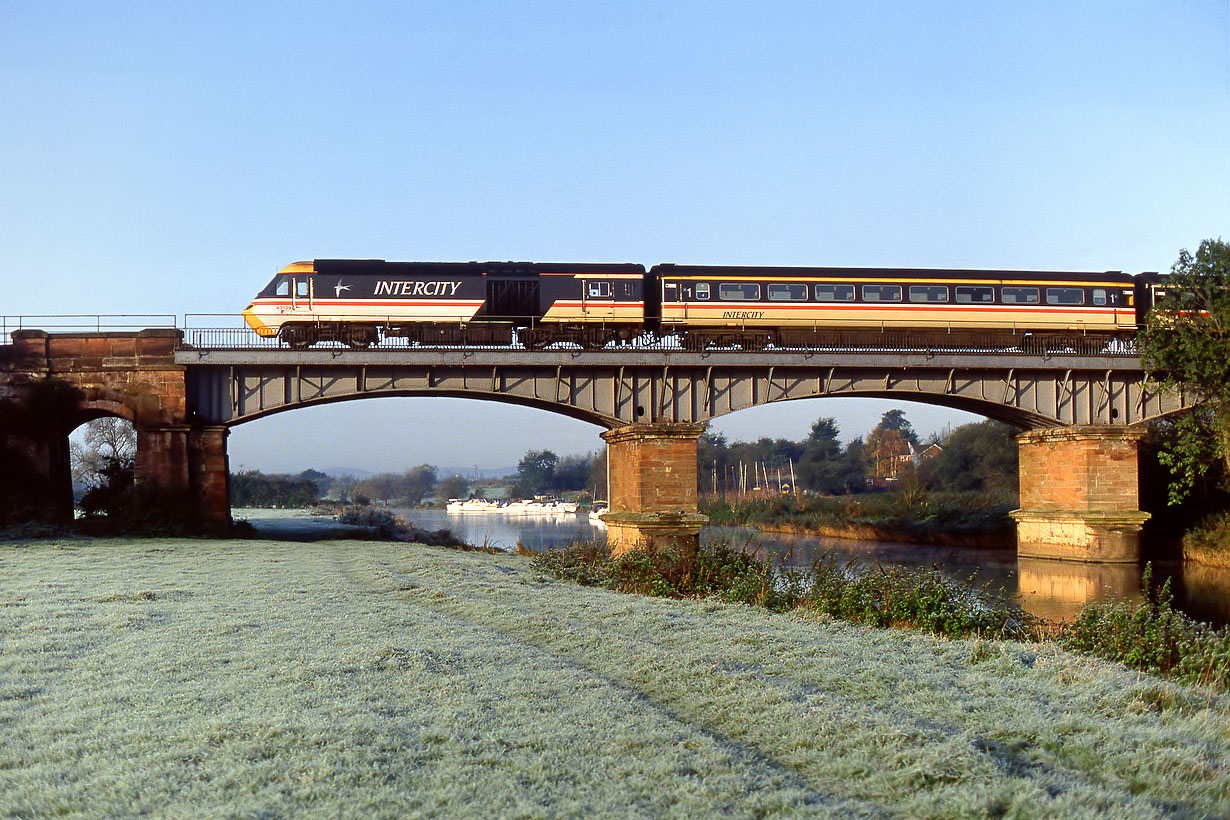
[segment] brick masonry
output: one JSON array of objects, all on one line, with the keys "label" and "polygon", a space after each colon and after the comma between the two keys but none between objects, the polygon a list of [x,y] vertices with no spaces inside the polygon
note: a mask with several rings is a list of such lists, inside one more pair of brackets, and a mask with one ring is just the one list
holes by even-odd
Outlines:
[{"label": "brick masonry", "polygon": [[1134,562],[1140,560],[1139,532],[1149,515],[1139,509],[1138,448],[1145,431],[1136,428],[1103,426],[1079,426],[1028,431],[1017,437],[1020,450],[1020,509],[1013,512],[1018,534],[1018,555],[1028,557],[1101,562]]},{"label": "brick masonry", "polygon": [[[26,387],[48,378],[58,379],[78,388],[79,402],[60,437],[64,439],[80,424],[107,414],[132,420],[137,433],[136,482],[191,492],[197,501],[197,523],[212,527],[230,523],[225,429],[194,426],[187,415],[187,392],[184,368],[174,362],[174,353],[182,338],[177,330],[148,330],[126,333],[88,333],[52,334],[37,330],[14,331],[11,346],[0,348],[0,398],[20,400]],[[67,469],[57,460],[46,464],[47,475],[69,495]],[[48,445],[30,444],[29,451],[68,449],[55,442]]]},{"label": "brick masonry", "polygon": [[608,541],[616,553],[640,546],[659,547],[668,545],[688,549],[696,549],[700,528],[707,519],[697,512],[697,442],[704,427],[698,424],[634,424],[611,430],[601,435],[608,444],[608,476],[609,512],[602,517],[608,528]]}]

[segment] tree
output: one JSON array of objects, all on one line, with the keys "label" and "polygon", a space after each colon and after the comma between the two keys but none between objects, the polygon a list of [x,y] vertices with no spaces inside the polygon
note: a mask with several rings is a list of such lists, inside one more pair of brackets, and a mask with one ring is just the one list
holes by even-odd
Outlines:
[{"label": "tree", "polygon": [[1014,438],[1014,428],[991,419],[982,422],[963,425],[955,429],[942,444],[942,449],[939,455],[924,462],[920,470],[928,486],[936,490],[967,491],[999,490],[1016,493],[1019,479],[1018,456],[1019,448]]},{"label": "tree", "polygon": [[455,475],[441,480],[437,486],[437,492],[439,496],[445,499],[462,499],[466,497],[469,489],[469,481],[460,475]]},{"label": "tree", "polygon": [[831,417],[821,417],[813,424],[807,438],[803,443],[803,450],[797,469],[797,479],[802,486],[820,493],[837,494],[846,491],[849,482],[842,456],[842,449],[838,438],[839,429],[835,419]]},{"label": "tree", "polygon": [[552,486],[553,477],[558,458],[554,453],[548,450],[536,451],[530,450],[521,460],[518,465],[518,488],[522,495],[531,496],[542,492]]},{"label": "tree", "polygon": [[436,485],[437,479],[437,472],[434,466],[426,464],[422,464],[407,471],[395,487],[394,492],[412,505],[418,505],[424,496],[432,492]]},{"label": "tree", "polygon": [[96,486],[107,480],[105,476],[114,463],[126,464],[134,460],[136,452],[136,432],[131,422],[118,417],[108,416],[91,421],[86,424],[80,442],[70,442],[70,463],[74,486],[87,488]]},{"label": "tree", "polygon": [[876,429],[885,431],[892,430],[897,431],[903,440],[916,447],[919,443],[918,437],[911,424],[906,418],[904,411],[897,409],[892,409],[884,413]]},{"label": "tree", "polygon": [[1140,353],[1148,378],[1163,389],[1178,390],[1204,397],[1200,406],[1176,420],[1174,438],[1163,446],[1158,458],[1171,470],[1170,503],[1180,503],[1215,466],[1223,480],[1230,475],[1230,352],[1230,247],[1223,240],[1203,240],[1194,256],[1184,248],[1164,283],[1164,295],[1158,300],[1139,335]]}]

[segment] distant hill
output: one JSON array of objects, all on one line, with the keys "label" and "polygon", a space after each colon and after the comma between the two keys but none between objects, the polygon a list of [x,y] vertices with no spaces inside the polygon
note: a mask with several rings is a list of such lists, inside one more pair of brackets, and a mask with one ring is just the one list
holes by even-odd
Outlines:
[{"label": "distant hill", "polygon": [[[328,467],[320,471],[332,476],[346,476],[361,480],[377,475],[379,471],[374,471],[351,467]],[[474,465],[464,467],[454,466],[437,466],[437,475],[441,479],[457,475],[473,480],[476,478],[476,469]],[[491,468],[481,467],[477,468],[477,479],[485,479],[500,478],[517,475],[517,466]]]}]

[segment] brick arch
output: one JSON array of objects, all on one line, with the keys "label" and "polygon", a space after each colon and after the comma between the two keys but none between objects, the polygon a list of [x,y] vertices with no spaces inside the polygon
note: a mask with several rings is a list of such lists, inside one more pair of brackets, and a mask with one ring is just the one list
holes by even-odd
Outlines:
[{"label": "brick arch", "polygon": [[138,420],[135,411],[125,403],[112,398],[101,398],[93,399],[87,398],[81,402],[78,408],[75,428],[85,423],[106,417],[117,417],[135,424]]}]

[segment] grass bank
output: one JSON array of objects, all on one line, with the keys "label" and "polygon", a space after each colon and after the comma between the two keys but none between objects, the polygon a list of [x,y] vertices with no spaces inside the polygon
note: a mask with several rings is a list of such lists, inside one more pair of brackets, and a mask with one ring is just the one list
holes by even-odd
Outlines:
[{"label": "grass bank", "polygon": [[1212,567],[1230,568],[1230,512],[1221,512],[1210,516],[1198,526],[1184,535],[1182,542],[1182,547],[1184,560]]},{"label": "grass bank", "polygon": [[0,544],[0,726],[0,804],[15,816],[422,817],[995,817],[1150,818],[1230,815],[1230,701],[1224,695],[1173,684],[1050,646],[982,639],[949,640],[720,601],[633,596],[541,578],[523,556],[481,554],[399,543],[152,540],[42,541]]},{"label": "grass bank", "polygon": [[1015,547],[1015,527],[1007,513],[1017,506],[1014,500],[997,493],[947,493],[893,492],[845,496],[786,495],[730,501],[710,497],[701,500],[700,509],[716,525],[745,525],[767,530],[813,534],[834,537],[978,547]]}]

